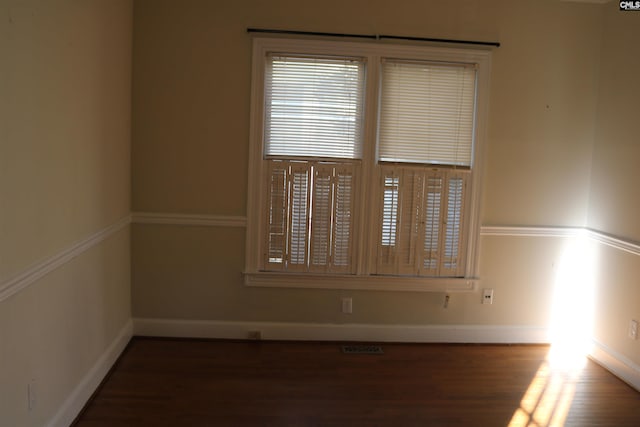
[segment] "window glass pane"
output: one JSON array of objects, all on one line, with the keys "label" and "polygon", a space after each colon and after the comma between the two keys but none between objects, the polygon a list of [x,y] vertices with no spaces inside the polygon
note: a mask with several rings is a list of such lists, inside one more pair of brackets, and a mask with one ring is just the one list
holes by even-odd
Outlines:
[{"label": "window glass pane", "polygon": [[381,245],[393,247],[396,243],[396,234],[399,188],[399,178],[396,176],[384,176],[382,230]]}]

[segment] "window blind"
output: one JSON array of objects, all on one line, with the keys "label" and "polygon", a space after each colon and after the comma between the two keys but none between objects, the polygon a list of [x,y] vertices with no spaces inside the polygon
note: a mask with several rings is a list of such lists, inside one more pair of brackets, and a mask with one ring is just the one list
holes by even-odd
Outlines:
[{"label": "window blind", "polygon": [[272,54],[267,56],[265,88],[265,155],[269,157],[300,157],[339,158],[355,159],[361,158],[362,146],[362,128],[364,81],[364,61],[352,58],[285,56]]},{"label": "window blind", "polygon": [[385,60],[382,65],[382,73],[379,132],[379,157],[381,161],[438,164],[462,166],[471,166],[472,158],[476,71],[474,65],[400,61],[396,60]]}]

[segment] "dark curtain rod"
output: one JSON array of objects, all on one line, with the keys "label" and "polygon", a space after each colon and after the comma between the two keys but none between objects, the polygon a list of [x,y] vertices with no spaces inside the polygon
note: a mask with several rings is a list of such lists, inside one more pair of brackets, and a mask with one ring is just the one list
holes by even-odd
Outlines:
[{"label": "dark curtain rod", "polygon": [[443,39],[435,38],[430,38],[388,35],[378,35],[356,34],[340,33],[316,32],[289,30],[265,29],[251,28],[247,28],[247,33],[263,33],[278,34],[301,35],[316,36],[337,37],[360,38],[373,39],[377,40],[384,39],[405,40],[412,41],[437,42],[444,43],[465,44],[499,47],[501,43],[495,42],[464,40]]}]

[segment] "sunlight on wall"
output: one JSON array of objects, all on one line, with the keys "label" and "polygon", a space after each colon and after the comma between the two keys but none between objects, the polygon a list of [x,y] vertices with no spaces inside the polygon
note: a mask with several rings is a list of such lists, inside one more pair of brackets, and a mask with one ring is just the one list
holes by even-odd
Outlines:
[{"label": "sunlight on wall", "polygon": [[557,267],[554,288],[550,325],[551,347],[546,360],[540,367],[512,418],[509,427],[541,426],[563,426],[569,412],[575,392],[576,383],[591,348],[593,325],[594,293],[594,279],[597,272],[597,261],[593,243],[584,232],[569,239]]}]

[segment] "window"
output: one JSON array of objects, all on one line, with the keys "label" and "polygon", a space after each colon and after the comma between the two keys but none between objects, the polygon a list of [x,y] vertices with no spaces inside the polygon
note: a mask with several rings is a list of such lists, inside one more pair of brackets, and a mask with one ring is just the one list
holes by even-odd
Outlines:
[{"label": "window", "polygon": [[476,278],[476,255],[481,147],[490,52],[483,50],[465,50],[388,44],[259,38],[254,40],[254,52],[247,236],[246,279],[247,285],[422,290],[471,289]]},{"label": "window", "polygon": [[267,202],[264,208],[268,216],[263,268],[268,271],[329,272],[352,273],[352,216],[357,160],[361,158],[362,142],[362,116],[364,88],[364,63],[361,59],[277,54],[267,54],[265,61],[265,88],[264,163],[267,169]]},{"label": "window", "polygon": [[465,277],[464,265],[466,226],[467,184],[472,158],[476,71],[475,64],[396,60],[383,60],[379,108],[378,157],[381,173],[381,186],[383,194],[381,236],[377,258],[377,273],[437,277]]}]

